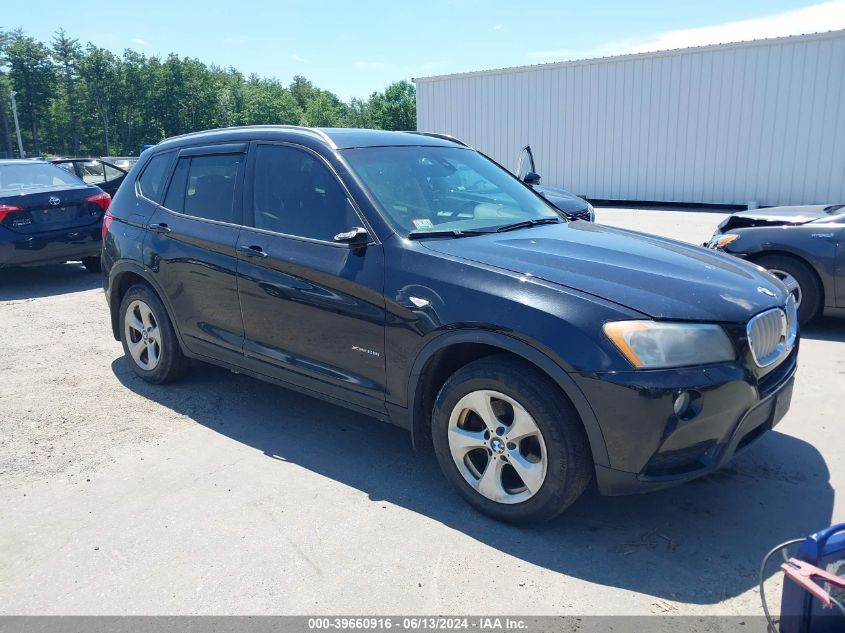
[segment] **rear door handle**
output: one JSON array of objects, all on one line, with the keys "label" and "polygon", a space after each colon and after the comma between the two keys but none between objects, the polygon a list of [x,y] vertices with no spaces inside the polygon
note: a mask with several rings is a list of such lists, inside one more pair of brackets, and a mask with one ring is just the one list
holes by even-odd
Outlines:
[{"label": "rear door handle", "polygon": [[167,234],[171,233],[172,229],[165,223],[157,223],[159,224],[154,224],[149,227],[153,232],[160,234]]},{"label": "rear door handle", "polygon": [[261,248],[263,247],[256,245],[239,245],[237,248],[238,251],[244,255],[250,257],[254,257],[265,258],[269,255]]}]

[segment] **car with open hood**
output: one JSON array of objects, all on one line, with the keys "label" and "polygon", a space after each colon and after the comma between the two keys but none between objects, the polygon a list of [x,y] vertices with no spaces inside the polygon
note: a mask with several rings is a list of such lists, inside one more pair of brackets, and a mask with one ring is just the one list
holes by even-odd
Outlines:
[{"label": "car with open hood", "polygon": [[[466,145],[435,135],[367,130],[261,126],[217,130],[174,137],[144,152],[119,190],[104,222],[104,285],[114,337],[122,342],[127,364],[142,379],[159,385],[179,378],[194,358],[328,400],[410,430],[414,445],[432,444],[445,477],[471,506],[503,521],[533,521],[551,518],[574,502],[593,479],[603,495],[654,490],[714,471],[767,433],[789,409],[799,343],[794,297],[778,279],[743,260],[662,238],[571,219],[526,182]],[[362,468],[378,454],[361,455]]]},{"label": "car with open hood", "polygon": [[733,214],[721,222],[706,247],[743,258],[767,269],[787,286],[796,298],[800,324],[806,324],[819,315],[845,316],[845,204],[770,207],[744,211]]}]

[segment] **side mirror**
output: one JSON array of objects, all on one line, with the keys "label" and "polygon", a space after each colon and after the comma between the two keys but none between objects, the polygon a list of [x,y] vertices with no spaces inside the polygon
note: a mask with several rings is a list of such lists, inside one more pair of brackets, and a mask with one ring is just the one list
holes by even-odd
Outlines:
[{"label": "side mirror", "polygon": [[529,172],[524,176],[523,180],[526,184],[531,185],[536,185],[540,183],[541,179],[540,175],[534,172]]},{"label": "side mirror", "polygon": [[369,241],[369,233],[364,227],[355,227],[348,231],[336,234],[333,238],[335,242],[345,243],[353,245],[363,245]]}]

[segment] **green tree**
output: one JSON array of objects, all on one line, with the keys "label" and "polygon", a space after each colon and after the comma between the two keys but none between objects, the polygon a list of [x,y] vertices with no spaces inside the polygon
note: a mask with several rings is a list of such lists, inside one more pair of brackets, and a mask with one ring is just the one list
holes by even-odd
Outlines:
[{"label": "green tree", "polygon": [[383,94],[376,93],[371,97],[370,104],[373,111],[373,118],[378,128],[389,130],[416,130],[416,99],[415,86],[406,79],[389,85]]},{"label": "green tree", "polygon": [[52,43],[51,50],[53,58],[58,65],[63,78],[64,102],[67,112],[67,128],[71,153],[78,154],[80,150],[79,129],[77,117],[78,103],[76,84],[78,80],[78,64],[83,52],[78,40],[68,37],[64,29],[60,28],[55,34]]},{"label": "green tree", "polygon": [[7,58],[10,69],[9,73],[14,89],[18,93],[19,113],[22,128],[28,130],[31,145],[36,156],[41,154],[41,119],[48,108],[51,98],[55,93],[55,71],[49,51],[46,46],[18,30],[13,33],[11,42],[6,49]]},{"label": "green tree", "polygon": [[84,56],[79,65],[79,72],[85,83],[87,101],[93,104],[101,125],[103,146],[106,155],[111,154],[111,122],[114,117],[115,103],[114,94],[119,75],[117,58],[110,52],[89,43]]},{"label": "green tree", "polygon": [[11,35],[0,29],[0,129],[3,135],[3,141],[2,145],[9,157],[13,155],[13,149],[9,123],[9,115],[6,113],[10,103],[9,97],[10,97],[11,84],[7,72],[7,67],[6,50],[11,41]]},{"label": "green tree", "polygon": [[304,125],[312,127],[337,127],[342,119],[335,102],[332,99],[328,93],[321,92],[307,104],[302,121]]}]

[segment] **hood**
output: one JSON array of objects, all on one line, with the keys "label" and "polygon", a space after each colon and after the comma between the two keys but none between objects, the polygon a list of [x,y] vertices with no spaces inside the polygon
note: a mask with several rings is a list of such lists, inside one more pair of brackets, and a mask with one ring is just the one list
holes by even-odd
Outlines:
[{"label": "hood", "polygon": [[718,227],[723,231],[740,228],[763,226],[794,225],[804,224],[811,221],[830,217],[830,212],[839,209],[841,205],[803,205],[799,206],[785,206],[757,209],[734,213],[723,221]]},{"label": "hood", "polygon": [[669,319],[744,323],[754,314],[786,302],[786,289],[773,276],[740,259],[671,240],[585,222],[545,225],[508,232],[453,239],[429,239],[421,243],[430,250],[536,277],[617,303],[657,319]]},{"label": "hood", "polygon": [[534,190],[542,195],[558,208],[567,213],[574,213],[576,214],[585,210],[588,203],[583,199],[561,188],[539,185],[533,185]]}]

